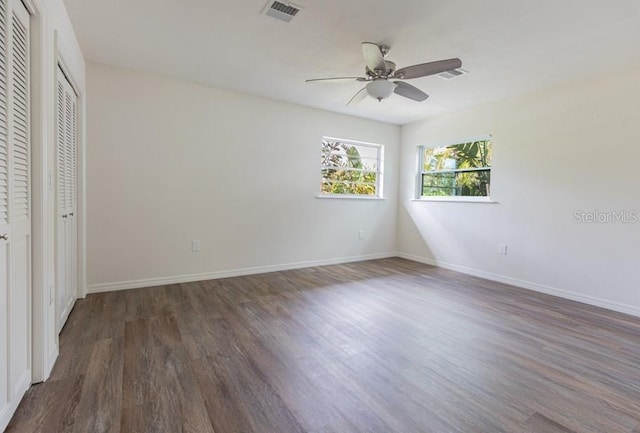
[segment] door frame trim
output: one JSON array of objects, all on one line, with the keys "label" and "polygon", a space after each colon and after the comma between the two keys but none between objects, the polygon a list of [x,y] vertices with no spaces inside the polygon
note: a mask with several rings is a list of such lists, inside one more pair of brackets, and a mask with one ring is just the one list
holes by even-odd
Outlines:
[{"label": "door frame trim", "polygon": [[49,221],[49,194],[48,187],[49,171],[48,128],[47,65],[46,51],[48,30],[44,0],[22,0],[30,14],[31,68],[31,188],[31,222],[32,280],[30,297],[31,307],[31,382],[36,383],[44,380],[48,377],[58,354],[58,344],[51,332],[51,320],[54,318],[50,306],[49,250],[48,243],[51,232]]}]

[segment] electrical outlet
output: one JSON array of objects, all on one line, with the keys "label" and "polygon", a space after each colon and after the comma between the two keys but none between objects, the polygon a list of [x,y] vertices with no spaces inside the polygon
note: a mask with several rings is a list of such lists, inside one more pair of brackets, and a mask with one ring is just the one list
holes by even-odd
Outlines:
[{"label": "electrical outlet", "polygon": [[499,251],[498,251],[500,255],[507,255],[507,244],[500,244],[499,247]]},{"label": "electrical outlet", "polygon": [[200,240],[192,240],[192,251],[195,252],[199,252],[201,247]]},{"label": "electrical outlet", "polygon": [[365,235],[364,237],[364,232],[363,230],[359,230],[358,235],[358,239],[360,240],[364,239]]}]

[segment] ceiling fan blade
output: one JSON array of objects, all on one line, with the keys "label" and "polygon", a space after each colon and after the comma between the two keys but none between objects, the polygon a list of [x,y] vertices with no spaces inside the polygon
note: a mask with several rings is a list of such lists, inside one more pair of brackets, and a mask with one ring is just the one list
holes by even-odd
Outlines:
[{"label": "ceiling fan blade", "polygon": [[365,86],[352,97],[346,105],[348,106],[357,104],[358,103],[362,101],[367,95],[367,90],[366,86]]},{"label": "ceiling fan blade", "polygon": [[426,100],[429,96],[425,93],[416,87],[404,82],[397,81],[395,82],[396,86],[393,92],[399,95],[416,101],[422,101]]},{"label": "ceiling fan blade", "polygon": [[425,63],[402,68],[395,72],[394,77],[400,79],[409,79],[422,77],[432,75],[451,70],[459,68],[462,66],[461,60],[457,58]]},{"label": "ceiling fan blade", "polygon": [[363,56],[366,64],[369,70],[374,71],[380,71],[387,72],[387,66],[380,48],[377,44],[369,42],[364,42],[361,44]]},{"label": "ceiling fan blade", "polygon": [[328,82],[339,81],[350,80],[363,81],[367,81],[367,79],[363,77],[333,77],[331,78],[306,79],[305,82],[316,82],[323,81]]}]

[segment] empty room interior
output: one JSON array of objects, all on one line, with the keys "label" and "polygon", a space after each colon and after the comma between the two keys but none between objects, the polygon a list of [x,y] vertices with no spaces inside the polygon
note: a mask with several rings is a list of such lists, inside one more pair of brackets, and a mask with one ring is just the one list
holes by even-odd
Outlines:
[{"label": "empty room interior", "polygon": [[11,433],[498,433],[640,433],[640,49],[640,4],[635,0],[508,1],[370,0],[252,0],[224,2],[217,0],[0,0],[0,430]]}]

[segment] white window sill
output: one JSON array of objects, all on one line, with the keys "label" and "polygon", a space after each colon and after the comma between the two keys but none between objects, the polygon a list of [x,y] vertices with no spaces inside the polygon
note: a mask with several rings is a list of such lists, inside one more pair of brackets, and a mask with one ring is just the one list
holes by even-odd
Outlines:
[{"label": "white window sill", "polygon": [[342,195],[336,194],[334,195],[324,194],[322,195],[317,195],[316,198],[321,199],[329,199],[352,200],[385,200],[385,198],[383,197],[359,195]]},{"label": "white window sill", "polygon": [[497,201],[493,200],[489,197],[422,197],[418,199],[413,199],[410,201],[419,202],[451,202],[474,203],[482,203],[497,204]]}]

